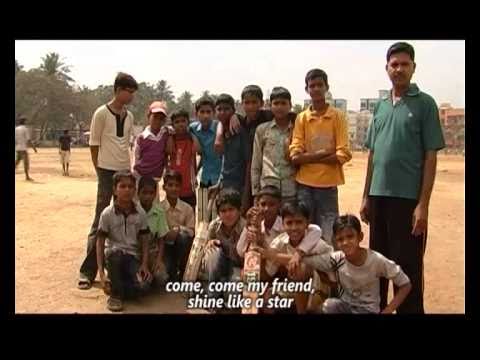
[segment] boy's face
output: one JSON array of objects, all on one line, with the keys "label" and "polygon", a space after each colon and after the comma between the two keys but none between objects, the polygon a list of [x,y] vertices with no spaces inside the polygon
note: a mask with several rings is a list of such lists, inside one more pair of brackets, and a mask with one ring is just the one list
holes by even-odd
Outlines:
[{"label": "boy's face", "polygon": [[188,119],[182,116],[180,117],[178,117],[173,120],[173,125],[176,134],[183,134],[187,132],[188,120]]},{"label": "boy's face", "polygon": [[196,114],[199,121],[203,127],[204,127],[208,126],[209,122],[210,122],[214,115],[214,108],[209,105],[201,105]]},{"label": "boy's face", "polygon": [[280,200],[272,196],[268,195],[262,195],[259,200],[258,202],[258,206],[259,206],[264,216],[266,222],[271,222],[275,221],[275,220],[278,215],[281,204]]},{"label": "boy's face", "polygon": [[159,131],[161,127],[165,124],[166,118],[166,117],[163,113],[159,112],[160,113],[150,113],[149,118],[149,124],[152,131]]},{"label": "boy's face", "polygon": [[393,85],[394,86],[403,87],[408,86],[413,75],[416,67],[415,63],[413,62],[408,54],[403,52],[392,54],[386,66],[387,73]]},{"label": "boy's face", "polygon": [[165,183],[164,183],[163,187],[166,193],[167,197],[174,199],[177,199],[179,196],[181,188],[181,183],[176,181],[177,180],[170,179]]},{"label": "boy's face", "polygon": [[308,86],[307,84],[306,90],[310,96],[313,101],[318,100],[323,100],[325,99],[325,95],[328,90],[328,86],[327,86],[322,78],[318,77],[308,81]]},{"label": "boy's face", "polygon": [[284,217],[283,222],[284,229],[287,233],[289,237],[290,244],[295,247],[298,246],[305,235],[305,231],[307,230],[309,222],[307,218],[300,214],[293,215],[288,215]]},{"label": "boy's face", "polygon": [[114,189],[114,194],[116,195],[117,199],[121,201],[122,202],[127,202],[132,201],[135,193],[135,182],[130,178],[121,178],[119,182],[116,185]]},{"label": "boy's face", "polygon": [[363,238],[363,232],[358,233],[356,230],[347,227],[340,230],[335,234],[335,239],[338,249],[344,252],[347,257],[354,255],[360,247],[359,245]]},{"label": "boy's face", "polygon": [[139,192],[138,196],[141,204],[143,208],[150,208],[152,205],[156,195],[156,191],[154,187],[150,186],[144,186]]},{"label": "boy's face", "polygon": [[274,99],[271,104],[271,110],[275,118],[280,119],[285,119],[287,116],[291,108],[291,104],[289,100],[285,99]]},{"label": "boy's face", "polygon": [[220,104],[216,106],[216,110],[218,119],[224,124],[229,123],[230,119],[233,115],[234,114],[234,110],[231,106],[231,105],[223,103],[220,103]]},{"label": "boy's face", "polygon": [[234,226],[238,220],[240,216],[240,210],[237,208],[229,204],[224,204],[219,207],[219,216],[222,221],[222,222],[226,227],[230,228]]},{"label": "boy's face", "polygon": [[242,100],[242,106],[245,113],[248,118],[253,119],[256,117],[257,113],[263,106],[263,100],[260,99],[255,96],[250,95],[246,95]]},{"label": "boy's face", "polygon": [[121,103],[125,105],[129,104],[133,101],[136,90],[132,88],[117,88],[115,95],[116,99]]}]

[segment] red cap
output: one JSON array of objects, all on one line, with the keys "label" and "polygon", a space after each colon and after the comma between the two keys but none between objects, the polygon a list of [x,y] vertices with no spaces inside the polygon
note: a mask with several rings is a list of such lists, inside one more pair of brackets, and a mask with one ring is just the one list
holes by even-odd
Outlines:
[{"label": "red cap", "polygon": [[154,101],[149,107],[149,113],[158,113],[160,112],[167,116],[167,112],[165,103],[161,101]]}]

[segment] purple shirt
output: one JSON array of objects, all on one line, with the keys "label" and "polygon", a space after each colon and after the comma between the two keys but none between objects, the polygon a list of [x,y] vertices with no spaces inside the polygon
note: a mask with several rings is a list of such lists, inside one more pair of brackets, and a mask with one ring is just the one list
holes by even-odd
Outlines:
[{"label": "purple shirt", "polygon": [[157,135],[154,135],[151,131],[148,125],[143,132],[138,136],[135,142],[135,146],[134,155],[135,153],[134,170],[141,176],[162,177],[164,168],[166,161],[166,145],[168,137],[168,130],[166,126],[162,127]]}]

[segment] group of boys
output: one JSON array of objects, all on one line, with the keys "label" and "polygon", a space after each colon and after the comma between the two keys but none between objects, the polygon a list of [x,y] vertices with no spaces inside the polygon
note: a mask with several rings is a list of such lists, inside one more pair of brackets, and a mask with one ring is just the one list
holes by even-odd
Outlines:
[{"label": "group of boys", "polygon": [[[359,247],[363,236],[359,220],[353,215],[339,216],[337,186],[345,183],[342,165],[351,159],[345,114],[326,103],[325,95],[329,88],[327,73],[314,68],[305,76],[305,89],[312,99],[312,106],[297,115],[291,112],[291,94],[284,87],[275,87],[270,94],[271,110],[263,110],[263,95],[259,86],[249,85],[242,91],[241,98],[245,116],[236,113],[233,96],[222,94],[214,101],[208,97],[202,97],[195,103],[196,121],[191,122],[187,112],[179,109],[170,114],[171,126],[167,125],[168,114],[164,103],[156,101],[148,109],[148,125],[135,141],[133,166],[131,173],[128,155],[128,140],[132,130],[133,116],[126,108],[138,86],[130,75],[119,73],[114,85],[115,97],[111,102],[97,109],[92,120],[90,142],[92,158],[98,177],[97,204],[95,218],[90,232],[86,258],[80,270],[79,289],[90,289],[98,268],[104,289],[109,295],[108,308],[113,311],[122,310],[123,300],[143,292],[153,284],[167,281],[181,281],[195,232],[196,184],[197,172],[202,168],[198,193],[206,192],[214,198],[218,217],[212,218],[208,227],[206,269],[209,282],[230,281],[235,268],[242,268],[244,253],[252,248],[262,255],[262,281],[286,278],[290,281],[304,281],[315,276],[330,284],[336,297],[327,299],[320,310],[327,313],[390,313],[396,310],[406,298],[412,286],[408,277],[397,264],[376,251]],[[391,279],[395,287],[395,297],[388,305],[380,299],[380,278]],[[295,309],[297,313],[319,310],[309,308],[309,294],[293,293]],[[159,202],[158,183],[162,177],[166,198]],[[254,228],[248,220],[254,217],[260,220],[260,228]],[[217,297],[223,294],[209,292],[209,296]],[[197,153],[201,158],[200,164],[195,163]],[[396,53],[408,52],[403,46]],[[204,213],[204,209],[198,209],[197,216]],[[103,273],[106,266],[109,279]]]}]

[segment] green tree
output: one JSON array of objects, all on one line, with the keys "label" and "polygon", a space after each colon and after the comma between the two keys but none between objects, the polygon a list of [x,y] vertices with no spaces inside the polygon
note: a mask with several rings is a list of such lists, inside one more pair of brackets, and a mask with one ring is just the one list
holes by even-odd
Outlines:
[{"label": "green tree", "polygon": [[68,82],[73,82],[74,80],[67,74],[71,72],[70,66],[61,61],[60,56],[58,53],[53,52],[48,54],[44,57],[42,57],[42,62],[39,68],[47,74],[47,75],[54,76],[62,80],[66,80]]},{"label": "green tree", "polygon": [[161,100],[166,102],[168,109],[173,109],[175,106],[175,100],[174,102],[175,97],[171,88],[168,84],[166,80],[162,80],[158,81],[155,87],[155,94],[156,100]]},{"label": "green tree", "polygon": [[295,104],[293,108],[293,112],[297,113],[297,114],[303,111],[303,106],[299,104]]},{"label": "green tree", "polygon": [[176,108],[181,109],[179,108],[186,110],[191,115],[193,115],[194,105],[192,100],[193,96],[193,94],[188,91],[184,91],[180,96],[177,101]]},{"label": "green tree", "polygon": [[19,64],[17,60],[15,58],[15,74],[16,74],[21,71],[23,70],[23,66]]}]

